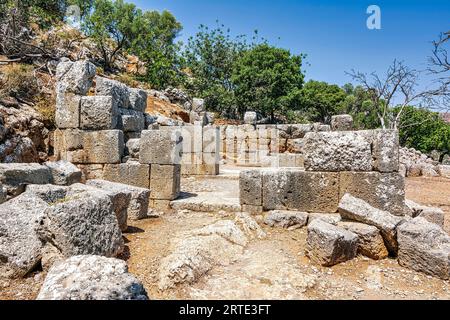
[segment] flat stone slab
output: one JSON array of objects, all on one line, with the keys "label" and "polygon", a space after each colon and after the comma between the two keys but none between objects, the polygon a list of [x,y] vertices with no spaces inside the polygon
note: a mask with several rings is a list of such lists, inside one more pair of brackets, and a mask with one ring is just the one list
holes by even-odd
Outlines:
[{"label": "flat stone slab", "polygon": [[268,213],[264,219],[264,223],[272,227],[291,228],[300,228],[307,225],[308,219],[308,213],[303,212],[275,210]]},{"label": "flat stone slab", "polygon": [[182,193],[179,199],[170,202],[172,209],[179,210],[187,210],[201,212],[216,212],[220,211],[231,212],[241,212],[241,206],[238,198],[229,197],[219,192],[202,192],[195,195],[185,194],[187,193]]}]

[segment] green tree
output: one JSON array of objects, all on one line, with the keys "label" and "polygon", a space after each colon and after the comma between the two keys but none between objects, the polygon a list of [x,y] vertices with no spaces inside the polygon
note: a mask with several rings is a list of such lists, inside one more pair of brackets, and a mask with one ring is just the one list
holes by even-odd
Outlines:
[{"label": "green tree", "polygon": [[131,52],[137,55],[140,59],[146,63],[147,70],[145,80],[152,84],[153,88],[160,89],[179,84],[180,80],[180,62],[178,53],[180,49],[180,45],[174,41],[183,27],[170,12],[166,11],[160,13],[156,11],[147,11],[141,16],[141,20],[139,24],[139,31],[136,38],[132,41]]},{"label": "green tree", "polygon": [[139,25],[142,21],[142,11],[136,8],[135,4],[126,3],[122,0],[117,0],[113,1],[107,0],[95,0],[92,12],[88,15],[83,23],[83,31],[96,43],[100,50],[103,58],[103,63],[105,70],[110,70],[114,62],[117,55],[131,48],[133,42],[138,36],[140,29]]},{"label": "green tree", "polygon": [[330,123],[332,115],[343,113],[344,107],[344,103],[347,97],[346,91],[338,86],[329,84],[325,82],[310,80],[304,86],[301,92],[300,103],[300,109],[307,114],[310,120],[315,122]]},{"label": "green tree", "polygon": [[304,80],[304,75],[301,70],[302,62],[302,55],[293,55],[287,50],[271,46],[264,43],[245,51],[237,60],[234,65],[232,77],[232,82],[235,87],[236,100],[239,106],[239,112],[241,115],[247,110],[259,111],[263,116],[270,116],[273,122],[276,115],[286,115],[287,110],[294,109],[298,106],[298,101]]},{"label": "green tree", "polygon": [[233,117],[237,117],[236,103],[233,83],[231,79],[233,71],[233,67],[236,61],[245,49],[249,48],[245,36],[232,37],[229,29],[225,29],[224,25],[220,25],[213,29],[201,24],[198,32],[194,37],[190,37],[183,53],[184,63],[184,68],[189,77],[185,84],[186,88],[192,94],[205,99],[205,105],[211,111],[219,112],[222,116]]},{"label": "green tree", "polygon": [[[418,108],[411,106],[406,106],[400,116],[400,128],[399,132],[400,136],[400,142],[402,146],[412,147],[425,153],[429,153],[433,150],[437,150],[441,152],[448,153],[450,152],[450,124],[443,120],[439,113],[422,108]],[[400,111],[400,107],[396,107],[393,111],[395,115]]]}]

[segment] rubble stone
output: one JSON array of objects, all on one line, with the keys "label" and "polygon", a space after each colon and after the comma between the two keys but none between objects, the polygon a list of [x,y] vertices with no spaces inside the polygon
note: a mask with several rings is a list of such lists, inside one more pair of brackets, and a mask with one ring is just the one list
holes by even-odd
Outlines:
[{"label": "rubble stone", "polygon": [[115,129],[117,125],[117,121],[118,111],[117,107],[111,96],[88,96],[86,97],[82,97],[81,101],[80,114],[80,128],[86,130],[108,130]]},{"label": "rubble stone", "polygon": [[332,116],[331,125],[331,130],[334,131],[349,131],[353,130],[353,117],[350,115],[335,115],[337,116]]},{"label": "rubble stone", "polygon": [[264,219],[264,223],[272,227],[292,228],[293,227],[300,228],[307,225],[308,217],[308,213],[295,211],[288,211],[276,210],[268,213]]}]

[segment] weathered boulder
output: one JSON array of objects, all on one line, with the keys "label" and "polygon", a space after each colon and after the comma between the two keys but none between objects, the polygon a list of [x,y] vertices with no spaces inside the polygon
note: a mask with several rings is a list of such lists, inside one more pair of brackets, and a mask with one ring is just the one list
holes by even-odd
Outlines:
[{"label": "weathered boulder", "polygon": [[445,165],[443,164],[438,166],[438,171],[439,175],[443,177],[448,178],[450,179],[450,165]]},{"label": "weathered boulder", "polygon": [[95,187],[104,190],[108,191],[108,190],[116,192],[123,194],[129,194],[130,198],[129,203],[127,207],[127,211],[126,216],[131,220],[139,220],[147,217],[148,213],[149,204],[150,190],[145,188],[141,188],[119,183],[115,183],[107,181],[101,180],[87,180],[87,185]]},{"label": "weathered boulder", "polygon": [[433,276],[446,280],[450,279],[450,237],[443,229],[421,217],[418,217],[403,224],[398,227],[398,239],[399,247],[398,260],[400,265]]},{"label": "weathered boulder", "polygon": [[304,153],[305,159],[305,169],[311,171],[330,171],[334,172],[343,171],[372,171],[372,165],[371,144],[356,132],[310,132],[305,135]]},{"label": "weathered boulder", "polygon": [[353,117],[350,115],[335,115],[337,116],[332,116],[331,123],[331,130],[334,131],[349,131],[353,130]]},{"label": "weathered boulder", "polygon": [[328,267],[350,260],[356,257],[358,246],[358,236],[355,234],[346,230],[327,223],[321,219],[317,219],[308,225],[308,231],[306,249],[307,256],[315,263]]},{"label": "weathered boulder", "polygon": [[424,218],[430,222],[434,223],[438,225],[443,228],[444,226],[444,222],[445,214],[443,210],[439,208],[420,205],[410,200],[406,200],[405,202],[407,207],[411,210],[412,216],[414,218],[419,216]]},{"label": "weathered boulder", "polygon": [[399,172],[399,132],[396,130],[374,130],[373,135],[372,151],[373,161],[373,166],[374,170],[385,173],[392,172]]},{"label": "weathered boulder", "polygon": [[368,257],[375,260],[380,260],[388,257],[388,252],[384,243],[384,241],[379,231],[376,227],[365,224],[354,222],[350,222],[347,221],[343,222],[339,222],[338,226],[352,232],[358,236],[358,253]]},{"label": "weathered boulder", "polygon": [[276,210],[268,213],[264,219],[264,223],[272,227],[293,228],[300,228],[304,227],[307,223],[308,219],[308,213],[295,211],[288,211]]},{"label": "weathered boulder", "polygon": [[48,207],[48,203],[38,197],[25,193],[7,202],[0,205],[0,275],[12,278],[23,277],[35,268],[38,264],[41,258],[41,252],[42,244],[35,233],[35,221],[44,210]]},{"label": "weathered boulder", "polygon": [[25,190],[26,185],[33,184],[47,184],[51,182],[51,173],[49,168],[45,166],[35,163],[2,163],[0,166],[0,183],[2,183],[6,189],[9,196],[17,196]]},{"label": "weathered boulder", "polygon": [[256,112],[246,112],[244,116],[244,123],[247,124],[256,125],[258,118],[258,116]]},{"label": "weathered boulder", "polygon": [[192,111],[193,111],[197,113],[206,112],[205,105],[204,99],[197,98],[193,98],[192,105]]},{"label": "weathered boulder", "polygon": [[249,239],[262,239],[266,238],[266,234],[259,225],[256,220],[252,218],[249,214],[242,212],[238,212],[235,216],[235,221],[236,225],[240,228]]},{"label": "weathered boulder", "polygon": [[346,219],[363,223],[377,227],[379,229],[384,240],[387,248],[390,253],[396,255],[398,250],[397,235],[397,226],[404,222],[403,218],[390,214],[389,212],[374,208],[364,201],[360,199],[356,198],[349,194],[345,194],[342,198],[339,204],[339,212],[344,219]]},{"label": "weathered boulder", "polygon": [[147,105],[147,98],[148,96],[146,91],[144,90],[139,89],[135,88],[130,88],[129,90],[129,94],[130,108],[139,112],[145,112]]},{"label": "weathered boulder", "polygon": [[183,283],[194,283],[215,266],[226,265],[236,261],[238,255],[242,254],[243,250],[243,244],[247,244],[247,239],[240,229],[231,221],[220,221],[213,225],[193,231],[185,237],[180,239],[174,239],[172,243],[172,253],[162,260],[159,271],[159,288],[162,290],[173,288],[178,284]]},{"label": "weathered boulder", "polygon": [[98,191],[80,184],[76,184],[69,187],[64,197],[55,202],[45,210],[39,219],[36,229],[38,236],[44,243],[49,242],[59,250],[64,257],[86,254],[92,254],[110,257],[115,256],[123,250],[123,239],[110,197],[106,193]]},{"label": "weathered boulder", "polygon": [[77,167],[71,163],[64,160],[62,160],[55,162],[46,162],[45,164],[50,170],[52,178],[51,183],[58,185],[69,185],[81,182],[82,174],[81,170]]},{"label": "weathered boulder", "polygon": [[37,298],[37,300],[148,300],[147,294],[141,282],[128,272],[128,268],[125,262],[117,259],[91,255],[82,255],[72,257],[66,260],[54,264],[49,271]]},{"label": "weathered boulder", "polygon": [[126,143],[126,153],[132,157],[132,158],[139,159],[139,155],[140,139],[129,139]]}]

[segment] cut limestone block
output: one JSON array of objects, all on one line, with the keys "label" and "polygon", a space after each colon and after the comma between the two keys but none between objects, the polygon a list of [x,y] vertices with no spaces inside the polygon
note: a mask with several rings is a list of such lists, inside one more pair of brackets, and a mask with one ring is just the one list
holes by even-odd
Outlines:
[{"label": "cut limestone block", "polygon": [[201,154],[203,151],[203,127],[194,125],[192,126],[186,126],[180,127],[181,134],[183,139],[183,154],[190,154],[194,153]]},{"label": "cut limestone block", "polygon": [[411,216],[414,218],[419,216],[424,218],[430,222],[434,223],[438,225],[443,228],[444,226],[444,222],[445,214],[443,210],[439,208],[420,205],[410,200],[406,200],[405,203],[407,207],[411,210]]},{"label": "cut limestone block", "polygon": [[301,228],[307,225],[308,219],[308,213],[295,211],[288,211],[276,210],[268,213],[264,219],[264,223],[272,227],[291,228]]},{"label": "cut limestone block", "polygon": [[107,164],[103,169],[103,179],[114,182],[126,184],[132,186],[149,189],[150,185],[150,166],[147,164],[142,164],[136,161],[128,161],[127,163],[113,164]]},{"label": "cut limestone block", "polygon": [[119,130],[85,131],[73,129],[75,130],[56,130],[54,135],[55,139],[55,153],[58,158],[64,160],[77,164],[93,164],[120,163],[124,153],[124,139],[123,132]]},{"label": "cut limestone block", "polygon": [[55,119],[56,127],[61,128],[59,129],[78,128],[80,125],[80,109],[82,96],[71,93],[57,92],[56,103]]},{"label": "cut limestone block", "polygon": [[241,205],[245,205],[260,206],[262,205],[262,172],[259,170],[244,170],[240,172],[239,180],[240,196],[240,201]]},{"label": "cut limestone block", "polygon": [[163,165],[180,164],[183,151],[182,146],[182,137],[179,129],[174,129],[172,130],[150,130],[142,131],[140,142],[140,163],[147,164],[158,164]]},{"label": "cut limestone block", "polygon": [[398,131],[394,130],[374,130],[373,143],[372,148],[373,162],[373,166],[374,170],[381,172],[399,172],[399,135]]},{"label": "cut limestone block", "polygon": [[377,227],[380,231],[388,250],[391,254],[396,255],[398,250],[397,235],[397,228],[401,223],[405,221],[403,218],[390,214],[389,212],[374,208],[366,202],[360,199],[356,198],[349,194],[345,194],[339,204],[339,211],[342,217],[342,218],[363,223]]},{"label": "cut limestone block", "polygon": [[70,185],[76,183],[80,183],[82,178],[82,171],[77,167],[71,163],[63,160],[55,162],[46,162],[45,165],[50,169],[52,178],[51,183],[58,185]]},{"label": "cut limestone block", "polygon": [[125,109],[121,108],[120,110],[119,108],[120,115],[118,123],[118,128],[119,128],[125,132],[139,132],[145,129],[145,118],[143,113],[139,111],[129,109]]},{"label": "cut limestone block", "polygon": [[316,132],[314,133],[307,133],[305,137],[304,153],[305,159],[305,169],[311,171],[330,171],[334,172],[343,171],[372,171],[372,163],[371,146],[369,142],[355,132]]},{"label": "cut limestone block", "polygon": [[81,101],[80,116],[80,128],[87,130],[106,130],[115,129],[117,125],[118,108],[117,107],[111,96],[89,96],[85,97],[82,97]]},{"label": "cut limestone block", "polygon": [[151,192],[150,199],[170,200],[174,200],[179,197],[180,191],[180,177],[181,169],[180,165],[161,165],[155,164],[151,165],[150,176],[150,186]]},{"label": "cut limestone block", "polygon": [[331,123],[331,130],[334,131],[349,131],[353,130],[353,117],[350,115],[335,115],[337,116],[332,116]]},{"label": "cut limestone block", "polygon": [[96,95],[103,96],[111,96],[116,103],[118,108],[128,108],[130,104],[130,92],[128,87],[124,84],[118,81],[105,78],[97,76],[95,79],[96,83]]},{"label": "cut limestone block", "polygon": [[342,228],[329,224],[322,220],[317,219],[308,225],[308,231],[306,249],[307,256],[315,263],[328,267],[350,260],[356,257],[358,246],[358,237],[357,235]]},{"label": "cut limestone block", "polygon": [[35,225],[35,221],[42,212],[48,207],[48,203],[37,197],[29,194],[24,193],[7,202],[0,205],[0,274],[5,277],[12,278],[22,277],[26,275],[38,265],[41,257],[41,251],[42,245],[34,231]]},{"label": "cut limestone block", "polygon": [[129,155],[131,157],[137,159],[139,158],[139,154],[140,140],[135,138],[133,139],[128,139],[126,143],[126,148],[125,153]]},{"label": "cut limestone block", "polygon": [[126,213],[125,217],[127,217],[131,220],[139,220],[147,217],[148,213],[149,200],[150,190],[143,188],[136,187],[125,184],[119,183],[114,183],[109,181],[101,180],[90,180],[86,182],[90,186],[95,187],[108,192],[112,192],[116,197],[120,195],[123,200],[126,200],[124,195],[130,198],[128,202],[122,200],[122,205],[118,206],[122,208],[126,205],[125,209]]},{"label": "cut limestone block", "polygon": [[51,206],[44,210],[38,220],[36,231],[39,237],[43,243],[50,243],[57,248],[63,257],[68,257],[83,254],[92,254],[110,257],[115,256],[122,252],[124,243],[117,219],[114,210],[112,202],[107,194],[81,184],[76,184],[69,187],[65,196]]},{"label": "cut limestone block", "polygon": [[220,152],[220,128],[216,126],[205,126],[207,127],[203,127],[203,152],[206,153],[214,153],[219,154]]},{"label": "cut limestone block", "polygon": [[126,231],[128,227],[127,223],[128,213],[128,209],[130,205],[131,197],[131,192],[127,185],[120,184],[102,180],[89,180],[86,185],[93,187],[94,190],[98,189],[108,194],[113,204],[113,209],[116,215],[120,228],[122,232]]},{"label": "cut limestone block", "polygon": [[63,261],[58,262],[50,269],[39,293],[37,300],[148,300],[147,294],[141,282],[128,272],[126,262],[117,259],[91,255],[86,255],[82,256],[76,256]]},{"label": "cut limestone block", "polygon": [[265,210],[281,210],[285,209],[309,212],[336,212],[339,200],[339,176],[337,173],[323,172],[307,172],[299,170],[283,168],[285,169],[269,170],[263,171],[263,206]]},{"label": "cut limestone block", "polygon": [[82,164],[78,164],[77,167],[81,170],[82,174],[81,182],[83,183],[87,181],[87,180],[96,179],[103,179],[103,169],[105,165],[101,164],[90,164],[86,165]]},{"label": "cut limestone block", "polygon": [[404,215],[405,209],[405,179],[398,173],[361,172],[340,172],[340,197],[344,196],[346,192],[365,201],[376,208],[387,211],[395,215],[401,216]]},{"label": "cut limestone block", "polygon": [[304,156],[300,154],[282,153],[284,154],[279,154],[277,155],[279,164],[279,167],[304,167]]},{"label": "cut limestone block", "polygon": [[8,196],[16,196],[25,191],[25,187],[30,184],[46,184],[51,183],[52,177],[50,169],[46,166],[35,163],[2,163],[0,166],[0,182],[6,189]]},{"label": "cut limestone block", "polygon": [[129,88],[129,99],[130,103],[129,105],[130,109],[132,109],[143,113],[146,109],[147,105],[147,93],[145,90],[134,88]]},{"label": "cut limestone block", "polygon": [[450,237],[443,229],[421,217],[419,217],[407,222],[398,227],[398,239],[399,247],[398,260],[400,265],[420,272],[446,280],[450,280]]},{"label": "cut limestone block", "polygon": [[356,234],[357,234],[359,239],[358,244],[358,253],[368,257],[375,260],[380,260],[388,257],[388,252],[384,243],[384,241],[379,231],[376,227],[365,224],[354,222],[339,222],[338,226]]},{"label": "cut limestone block", "polygon": [[57,88],[57,92],[72,93],[79,95],[86,95],[92,85],[96,72],[96,66],[87,60],[81,60],[73,62],[66,58],[62,58],[60,63],[58,64],[56,72]]},{"label": "cut limestone block", "polygon": [[320,219],[330,224],[334,225],[338,225],[338,224],[342,219],[340,214],[336,213],[309,213],[308,224],[317,219]]}]

